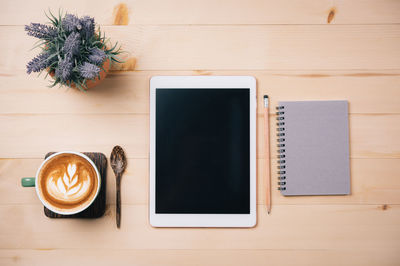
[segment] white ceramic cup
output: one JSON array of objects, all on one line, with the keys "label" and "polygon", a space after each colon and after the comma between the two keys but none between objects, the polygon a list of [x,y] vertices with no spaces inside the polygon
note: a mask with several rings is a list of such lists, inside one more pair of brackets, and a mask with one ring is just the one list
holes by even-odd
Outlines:
[{"label": "white ceramic cup", "polygon": [[[98,170],[96,166],[90,158],[83,154],[79,152],[71,151],[61,151],[63,152],[58,152],[51,155],[42,162],[36,173],[36,178],[22,178],[21,183],[23,187],[31,187],[35,186],[37,196],[44,206],[53,212],[58,214],[65,215],[71,215],[79,213],[88,208],[94,202],[98,195],[100,191],[101,185],[101,178]],[[87,205],[83,205],[82,208],[77,209],[73,211],[63,211],[57,210],[50,205],[42,199],[41,194],[39,191],[38,180],[39,174],[42,168],[46,162],[55,157],[62,154],[72,154],[77,155],[83,158],[91,164],[96,173],[98,184],[96,193],[92,200]]]}]

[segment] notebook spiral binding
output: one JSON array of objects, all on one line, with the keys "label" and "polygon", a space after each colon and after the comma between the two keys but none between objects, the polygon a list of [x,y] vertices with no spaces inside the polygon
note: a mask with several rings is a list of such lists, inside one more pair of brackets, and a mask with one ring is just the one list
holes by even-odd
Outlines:
[{"label": "notebook spiral binding", "polygon": [[278,186],[278,190],[286,190],[286,175],[285,167],[286,169],[285,160],[285,127],[284,106],[277,106],[276,109],[277,121],[276,126],[277,124],[277,143],[278,151],[277,149],[278,155],[277,157],[278,161]]}]

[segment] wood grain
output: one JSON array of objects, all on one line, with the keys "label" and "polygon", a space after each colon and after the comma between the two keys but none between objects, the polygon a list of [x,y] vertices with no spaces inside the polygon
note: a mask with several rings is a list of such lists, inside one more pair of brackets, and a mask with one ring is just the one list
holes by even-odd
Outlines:
[{"label": "wood grain", "polygon": [[147,158],[148,152],[148,116],[131,114],[121,115],[55,115],[50,114],[46,115],[8,115],[0,116],[0,124],[5,128],[20,128],[16,131],[12,130],[6,130],[0,131],[0,138],[2,141],[0,144],[0,157],[5,158],[42,158],[50,150],[82,150],[91,151],[95,150],[102,153],[107,154],[111,153],[112,147],[116,144],[126,148],[127,154],[130,158]]},{"label": "wood grain", "polygon": [[[388,69],[400,69],[400,25],[391,25],[231,25],[215,25],[205,26],[201,25],[153,26],[145,25],[123,26],[106,26],[102,28],[111,39],[120,43],[128,56],[136,59],[135,70],[252,70],[334,70],[355,69],[359,70]],[[1,26],[0,31],[0,50],[9,51],[3,55],[0,65],[0,72],[4,75],[11,75],[18,70],[25,70],[26,64],[38,51],[29,51],[35,42],[34,38],[29,38],[22,33],[23,26]]]},{"label": "wood grain", "polygon": [[99,249],[110,247],[114,249],[261,249],[287,250],[298,249],[320,249],[351,250],[358,251],[368,249],[382,250],[396,248],[400,234],[400,229],[398,225],[398,218],[400,214],[400,205],[390,205],[383,209],[380,205],[275,205],[273,215],[267,216],[265,206],[257,205],[258,221],[256,228],[247,229],[225,228],[202,229],[198,228],[152,228],[148,221],[148,205],[123,205],[124,213],[121,224],[125,225],[119,229],[115,227],[115,206],[109,206],[104,217],[100,219],[89,220],[81,219],[49,219],[42,214],[42,205],[39,203],[30,205],[0,205],[0,211],[2,218],[0,222],[0,248],[38,249],[83,248]]},{"label": "wood grain", "polygon": [[94,258],[96,258],[96,265],[102,266],[117,265],[141,265],[145,266],[162,265],[182,265],[187,266],[208,265],[213,266],[250,265],[254,266],[270,264],[277,265],[320,266],[322,261],[324,265],[329,266],[345,265],[382,266],[398,266],[397,262],[400,258],[396,248],[381,250],[377,250],[373,249],[361,251],[347,250],[324,250],[320,249],[312,250],[270,250],[266,249],[262,250],[214,250],[210,249],[192,250],[164,250],[110,249],[12,249],[4,249],[0,250],[0,264],[5,265],[40,265],[42,266],[53,265],[55,260],[59,266],[68,266],[73,265],[78,261],[84,265],[89,265],[93,263]]},{"label": "wood grain", "polygon": [[262,114],[262,96],[266,94],[271,95],[271,105],[276,107],[278,100],[317,100],[346,99],[350,102],[349,109],[350,113],[366,113],[370,114],[383,113],[400,113],[400,98],[398,94],[400,90],[400,70],[376,70],[372,72],[356,71],[211,71],[204,70],[200,71],[151,71],[117,72],[111,73],[100,86],[83,94],[76,90],[61,88],[48,88],[49,81],[35,76],[29,76],[23,71],[19,71],[9,76],[0,76],[0,114],[25,114],[29,113],[54,114],[90,114],[113,113],[117,114],[126,113],[149,114],[149,80],[151,76],[160,75],[251,75],[257,78],[258,104],[258,113]]},{"label": "wood grain", "polygon": [[[43,12],[49,8],[57,13],[60,7],[64,10],[82,15],[90,15],[95,17],[97,22],[103,25],[118,24],[122,16],[124,22],[131,24],[164,24],[168,25],[175,24],[328,24],[329,13],[334,10],[329,23],[342,24],[391,24],[400,22],[400,3],[395,0],[357,0],[349,1],[341,0],[337,1],[323,0],[316,1],[310,0],[283,0],[279,1],[267,0],[249,0],[245,1],[227,0],[214,1],[210,0],[199,1],[187,0],[183,3],[179,0],[166,0],[162,1],[152,0],[128,0],[122,1],[114,0],[104,1],[88,0],[84,1],[78,0],[63,1],[59,0],[42,0],[40,5],[34,2],[19,0],[2,2],[3,13],[0,17],[0,25],[21,25],[33,22],[45,22]],[[22,6],[30,12],[23,12]],[[128,12],[120,6],[125,5]]]}]

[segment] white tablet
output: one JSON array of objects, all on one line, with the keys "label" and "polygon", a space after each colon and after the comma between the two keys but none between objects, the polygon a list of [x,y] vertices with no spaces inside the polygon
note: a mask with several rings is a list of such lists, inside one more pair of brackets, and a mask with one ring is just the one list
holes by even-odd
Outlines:
[{"label": "white tablet", "polygon": [[155,227],[253,227],[256,223],[256,79],[250,76],[157,76],[150,79],[150,201],[149,208],[150,224]]}]

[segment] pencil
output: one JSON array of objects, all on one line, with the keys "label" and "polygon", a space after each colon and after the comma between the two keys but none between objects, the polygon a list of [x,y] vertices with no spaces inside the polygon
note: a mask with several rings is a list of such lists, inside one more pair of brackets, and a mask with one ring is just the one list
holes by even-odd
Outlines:
[{"label": "pencil", "polygon": [[267,213],[270,214],[271,210],[271,190],[270,169],[270,155],[269,134],[269,100],[268,95],[264,95],[264,144],[265,170],[264,174],[265,176],[266,202],[265,202],[267,210]]}]

